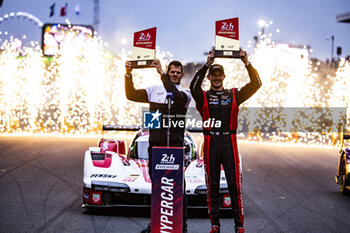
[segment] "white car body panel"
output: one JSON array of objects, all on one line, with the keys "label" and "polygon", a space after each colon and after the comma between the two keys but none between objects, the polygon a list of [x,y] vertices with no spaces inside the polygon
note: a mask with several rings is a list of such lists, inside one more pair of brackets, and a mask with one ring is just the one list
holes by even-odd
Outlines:
[{"label": "white car body panel", "polygon": [[[121,155],[112,151],[106,151],[104,155],[111,155],[111,162],[109,167],[102,167],[94,166],[92,158],[92,154],[100,152],[100,147],[91,147],[85,152],[84,163],[84,171],[83,184],[85,188],[92,189],[94,185],[109,187],[111,192],[111,187],[118,187],[126,185],[131,189],[126,195],[131,194],[151,195],[151,181],[148,174],[148,160],[136,159],[126,159],[126,155]],[[201,187],[206,189],[204,165],[204,161],[201,159],[196,159],[191,161],[185,171],[186,187],[186,194],[191,195],[197,195],[195,191],[197,188]],[[224,170],[221,170],[220,188],[227,188]],[[141,135],[135,142],[148,142],[148,135]],[[125,164],[123,161],[127,160],[129,165]],[[242,162],[240,165],[240,170],[242,170]]]}]

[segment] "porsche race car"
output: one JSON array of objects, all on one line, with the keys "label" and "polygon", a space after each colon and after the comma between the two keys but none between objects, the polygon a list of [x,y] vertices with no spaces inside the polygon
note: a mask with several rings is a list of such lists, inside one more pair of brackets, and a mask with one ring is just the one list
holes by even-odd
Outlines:
[{"label": "porsche race car", "polygon": [[[84,165],[83,192],[83,208],[108,207],[116,207],[120,206],[129,207],[150,207],[151,193],[151,181],[148,171],[148,143],[149,135],[148,130],[135,127],[104,126],[104,130],[138,130],[127,151],[125,140],[111,139],[100,139],[97,147],[91,147],[85,152]],[[188,208],[207,208],[207,189],[205,181],[205,176],[203,156],[203,144],[198,152],[195,141],[190,132],[185,131],[184,140],[185,151],[184,156],[184,163],[186,186],[186,193],[188,196]],[[221,210],[231,210],[231,202],[223,168],[221,169],[220,189],[220,196],[221,200],[220,205]]]}]

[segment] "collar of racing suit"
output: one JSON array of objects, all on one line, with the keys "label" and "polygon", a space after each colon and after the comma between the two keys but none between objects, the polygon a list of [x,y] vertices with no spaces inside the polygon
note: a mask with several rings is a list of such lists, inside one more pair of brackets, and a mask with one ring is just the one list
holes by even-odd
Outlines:
[{"label": "collar of racing suit", "polygon": [[222,91],[216,91],[212,89],[210,89],[210,94],[216,95],[220,95],[224,94],[225,90],[225,89],[220,90]]}]

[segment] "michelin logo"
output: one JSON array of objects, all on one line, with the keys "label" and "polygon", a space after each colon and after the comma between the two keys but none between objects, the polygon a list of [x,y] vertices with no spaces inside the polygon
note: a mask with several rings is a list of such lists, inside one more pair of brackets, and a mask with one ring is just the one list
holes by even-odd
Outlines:
[{"label": "michelin logo", "polygon": [[143,112],[143,128],[146,129],[160,129],[161,127],[161,120],[160,118],[161,114],[158,109],[156,112],[151,112],[147,111]]}]

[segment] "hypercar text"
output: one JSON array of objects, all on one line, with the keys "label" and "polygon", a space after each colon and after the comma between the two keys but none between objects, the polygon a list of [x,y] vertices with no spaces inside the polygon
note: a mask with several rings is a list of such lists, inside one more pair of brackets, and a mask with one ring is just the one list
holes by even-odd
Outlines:
[{"label": "hypercar text", "polygon": [[162,201],[161,202],[161,214],[160,218],[161,222],[161,232],[172,232],[173,229],[172,224],[173,226],[173,221],[171,221],[171,220],[173,216],[173,179],[169,179],[165,177],[161,177],[161,189],[163,190],[161,194]]}]

